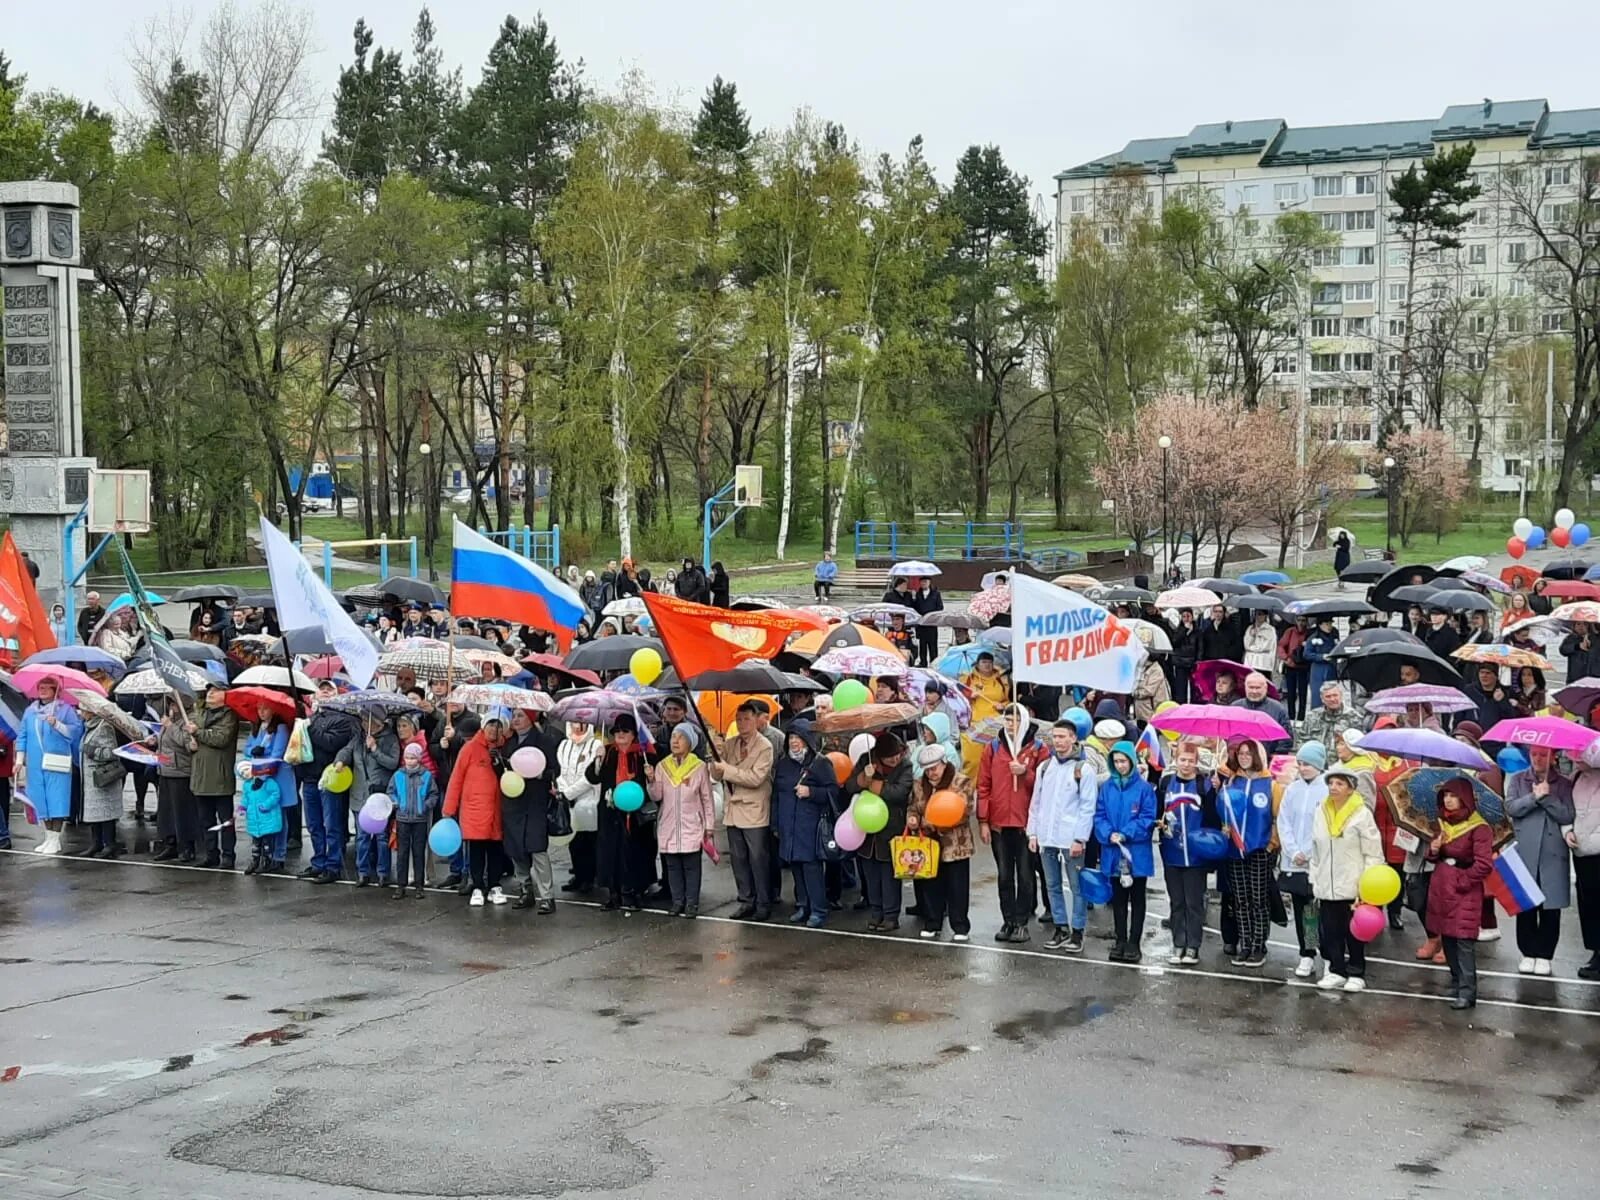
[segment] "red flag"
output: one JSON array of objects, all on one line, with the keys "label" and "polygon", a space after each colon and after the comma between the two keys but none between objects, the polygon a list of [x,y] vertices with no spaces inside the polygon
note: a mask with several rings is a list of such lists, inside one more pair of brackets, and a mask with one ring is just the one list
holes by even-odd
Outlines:
[{"label": "red flag", "polygon": [[654,625],[680,678],[685,681],[706,671],[728,669],[745,660],[756,658],[769,659],[781,651],[791,635],[811,628],[811,624],[801,617],[781,615],[770,611],[733,611],[672,597],[647,593],[642,596]]},{"label": "red flag", "polygon": [[15,661],[20,662],[41,650],[54,648],[58,644],[50,628],[48,617],[26,564],[16,546],[11,533],[8,529],[0,541],[0,638],[8,648],[14,646]]}]

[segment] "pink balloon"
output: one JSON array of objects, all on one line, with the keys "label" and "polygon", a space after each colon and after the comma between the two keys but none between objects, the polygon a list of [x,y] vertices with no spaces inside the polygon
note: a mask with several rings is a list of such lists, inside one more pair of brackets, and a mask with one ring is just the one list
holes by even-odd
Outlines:
[{"label": "pink balloon", "polygon": [[854,822],[848,810],[836,820],[834,828],[834,840],[840,848],[847,852],[855,852],[864,844],[867,835]]},{"label": "pink balloon", "polygon": [[531,745],[516,750],[510,757],[510,766],[517,775],[528,779],[540,777],[546,769],[546,759],[541,750]]},{"label": "pink balloon", "polygon": [[1353,937],[1362,942],[1370,942],[1382,931],[1386,923],[1383,910],[1373,905],[1359,904],[1354,908],[1350,921],[1350,932]]}]

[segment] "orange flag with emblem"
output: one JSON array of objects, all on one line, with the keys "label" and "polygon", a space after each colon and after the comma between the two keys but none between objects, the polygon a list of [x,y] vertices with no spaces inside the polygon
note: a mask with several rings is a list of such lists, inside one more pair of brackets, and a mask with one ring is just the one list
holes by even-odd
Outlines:
[{"label": "orange flag with emblem", "polygon": [[41,650],[54,648],[57,644],[49,625],[49,619],[27,566],[8,529],[0,540],[0,644],[13,655],[13,664],[18,663]]},{"label": "orange flag with emblem", "polygon": [[764,611],[734,611],[647,592],[642,596],[655,628],[680,679],[685,681],[706,671],[727,669],[753,658],[770,659],[782,650],[791,635],[813,627],[806,619]]}]

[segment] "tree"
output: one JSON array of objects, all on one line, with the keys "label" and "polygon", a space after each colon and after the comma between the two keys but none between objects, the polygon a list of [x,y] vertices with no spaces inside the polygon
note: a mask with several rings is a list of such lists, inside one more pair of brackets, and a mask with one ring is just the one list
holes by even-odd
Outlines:
[{"label": "tree", "polygon": [[398,51],[373,50],[373,36],[364,19],[358,19],[354,28],[354,62],[341,69],[335,95],[331,132],[322,138],[322,155],[345,177],[357,185],[364,194],[374,194],[392,168],[398,147],[397,119],[400,109],[403,84],[401,61]]},{"label": "tree", "polygon": [[[1468,483],[1465,465],[1445,432],[1431,428],[1416,428],[1395,433],[1382,450],[1395,459],[1392,477],[1395,529],[1403,547],[1409,548],[1413,536],[1420,531],[1432,531],[1439,541],[1466,492]],[[1375,476],[1383,477],[1384,469],[1370,469]]]},{"label": "tree", "polygon": [[1269,522],[1278,538],[1278,569],[1285,567],[1290,546],[1300,538],[1307,518],[1317,519],[1350,489],[1355,464],[1345,446],[1329,437],[1311,422],[1310,414],[1301,404],[1286,410],[1258,409],[1248,423],[1248,447],[1241,443],[1240,452],[1262,485],[1254,489],[1260,514]]},{"label": "tree", "polygon": [[461,106],[461,74],[459,69],[446,73],[442,66],[442,54],[436,44],[436,30],[429,10],[425,7],[420,11],[413,33],[412,59],[402,82],[394,124],[396,166],[436,186],[450,164],[450,136]]}]

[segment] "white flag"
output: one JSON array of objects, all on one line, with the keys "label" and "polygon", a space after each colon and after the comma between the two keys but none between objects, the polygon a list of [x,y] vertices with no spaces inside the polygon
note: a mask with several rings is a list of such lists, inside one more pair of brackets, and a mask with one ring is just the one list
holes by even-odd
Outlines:
[{"label": "white flag", "polygon": [[1014,572],[1010,578],[1013,651],[1012,675],[1016,680],[1062,686],[1078,686],[1121,694],[1133,692],[1147,650],[1129,627],[1104,608],[1073,592]]},{"label": "white flag", "polygon": [[360,687],[369,687],[378,669],[379,651],[361,631],[293,544],[273,525],[263,517],[259,523],[280,627],[284,630],[316,625],[323,628],[331,645],[336,649],[350,678]]}]

